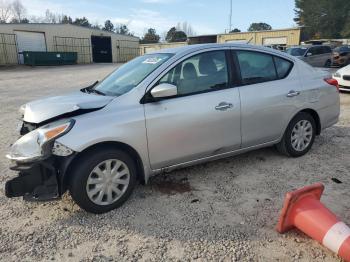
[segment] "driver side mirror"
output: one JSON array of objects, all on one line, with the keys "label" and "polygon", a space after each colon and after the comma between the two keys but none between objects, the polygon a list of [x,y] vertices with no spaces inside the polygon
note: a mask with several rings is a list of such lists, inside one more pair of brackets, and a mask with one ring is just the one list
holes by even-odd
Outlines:
[{"label": "driver side mirror", "polygon": [[307,57],[314,55],[310,52],[309,51],[306,55],[306,57]]},{"label": "driver side mirror", "polygon": [[153,98],[163,98],[175,96],[178,94],[177,87],[177,86],[171,84],[165,83],[163,83],[156,86],[151,90],[151,94]]}]

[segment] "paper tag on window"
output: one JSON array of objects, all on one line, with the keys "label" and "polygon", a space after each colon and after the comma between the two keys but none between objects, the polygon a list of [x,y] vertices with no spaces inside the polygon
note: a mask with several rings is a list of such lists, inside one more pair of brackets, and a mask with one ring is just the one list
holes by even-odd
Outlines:
[{"label": "paper tag on window", "polygon": [[144,61],[141,63],[146,64],[155,64],[159,63],[162,59],[162,58],[155,57],[152,57],[148,58]]}]

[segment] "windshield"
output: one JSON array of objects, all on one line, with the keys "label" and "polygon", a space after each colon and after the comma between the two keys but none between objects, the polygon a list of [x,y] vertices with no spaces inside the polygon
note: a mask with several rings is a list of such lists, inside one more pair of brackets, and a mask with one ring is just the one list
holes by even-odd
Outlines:
[{"label": "windshield", "polygon": [[304,56],[305,53],[307,49],[306,47],[301,47],[299,48],[290,48],[286,50],[287,53],[293,56]]},{"label": "windshield", "polygon": [[125,64],[112,73],[108,76],[100,83],[93,89],[97,90],[97,91],[109,96],[119,96],[125,94],[131,90],[139,84],[151,73],[162,64],[170,58],[174,54],[161,53],[159,54],[150,54],[138,57]]}]

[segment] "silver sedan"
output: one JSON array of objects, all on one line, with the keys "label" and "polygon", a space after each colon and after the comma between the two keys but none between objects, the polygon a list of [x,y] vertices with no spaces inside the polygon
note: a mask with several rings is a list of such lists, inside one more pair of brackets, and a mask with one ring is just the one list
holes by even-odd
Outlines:
[{"label": "silver sedan", "polygon": [[279,51],[250,45],[228,44],[188,45],[181,48],[164,50],[138,57],[119,68],[100,82],[69,94],[33,101],[22,106],[20,110],[23,120],[21,128],[21,138],[13,144],[7,157],[13,161],[12,169],[19,171],[19,176],[6,183],[6,196],[11,197],[23,196],[27,200],[45,200],[59,198],[68,190],[77,204],[88,212],[103,213],[118,207],[128,199],[138,180],[146,183],[151,175],[183,167],[238,154],[259,148],[275,145],[280,152],[291,157],[300,157],[307,153],[312,146],[315,138],[324,129],[337,123],[339,115],[339,101],[338,84],[329,73],[315,69],[300,60]]}]

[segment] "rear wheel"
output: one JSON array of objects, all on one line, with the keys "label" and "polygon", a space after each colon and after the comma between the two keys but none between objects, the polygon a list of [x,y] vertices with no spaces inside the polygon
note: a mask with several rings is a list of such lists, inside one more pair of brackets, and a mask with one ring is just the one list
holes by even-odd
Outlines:
[{"label": "rear wheel", "polygon": [[289,156],[295,157],[299,157],[305,155],[311,148],[314,142],[316,134],[316,126],[314,118],[310,115],[306,113],[301,112],[294,117],[289,124],[281,141],[277,146],[277,149],[282,153]]},{"label": "rear wheel", "polygon": [[71,178],[69,191],[73,199],[80,207],[88,212],[95,213],[102,213],[107,212],[120,206],[126,201],[134,189],[136,182],[136,167],[134,161],[125,153],[121,151],[113,149],[107,149],[103,150],[97,150],[82,156],[71,174],[72,178]]}]

